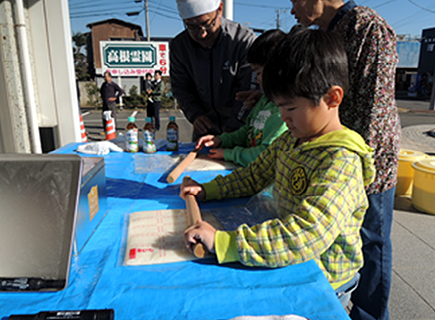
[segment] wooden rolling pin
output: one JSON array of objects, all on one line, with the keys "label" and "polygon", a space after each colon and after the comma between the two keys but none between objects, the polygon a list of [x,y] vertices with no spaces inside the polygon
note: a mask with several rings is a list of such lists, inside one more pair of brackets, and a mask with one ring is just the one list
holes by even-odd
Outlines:
[{"label": "wooden rolling pin", "polygon": [[[195,198],[196,197],[192,195],[188,195],[187,197],[186,195],[186,206],[189,226],[195,224],[200,221],[202,221],[201,215],[199,207]],[[193,247],[193,254],[198,258],[202,258],[206,255],[208,254],[208,250],[204,244],[199,242],[200,243],[196,243]]]},{"label": "wooden rolling pin", "polygon": [[168,183],[174,183],[180,175],[187,167],[196,157],[200,150],[198,149],[194,149],[194,150],[190,152],[172,172],[168,175],[167,179],[166,179]]}]

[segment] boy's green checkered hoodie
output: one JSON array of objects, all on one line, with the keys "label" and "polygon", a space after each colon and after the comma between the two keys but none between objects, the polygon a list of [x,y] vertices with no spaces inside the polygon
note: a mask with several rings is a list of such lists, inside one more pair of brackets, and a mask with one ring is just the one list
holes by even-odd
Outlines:
[{"label": "boy's green checkered hoodie", "polygon": [[203,186],[206,193],[206,200],[238,197],[254,195],[274,182],[273,196],[279,212],[279,218],[251,227],[243,224],[234,231],[217,231],[215,239],[215,249],[219,263],[238,261],[249,266],[281,267],[314,259],[325,274],[334,290],[349,281],[363,265],[362,242],[359,233],[368,204],[365,187],[375,179],[375,169],[373,164],[372,149],[366,145],[362,137],[354,131],[344,128],[324,135],[313,141],[294,147],[297,141],[288,130],[283,134],[246,168],[238,169],[226,177],[220,176]]}]

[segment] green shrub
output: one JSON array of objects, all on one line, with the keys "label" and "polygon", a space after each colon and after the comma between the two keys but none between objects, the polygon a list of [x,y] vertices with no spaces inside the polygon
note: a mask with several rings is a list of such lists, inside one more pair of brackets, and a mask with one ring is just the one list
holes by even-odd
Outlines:
[{"label": "green shrub", "polygon": [[86,91],[88,99],[88,101],[87,103],[95,108],[102,107],[102,101],[100,93],[100,89],[98,87],[95,83],[86,83],[85,86]]},{"label": "green shrub", "polygon": [[130,88],[129,92],[129,96],[125,97],[123,101],[130,107],[136,107],[143,106],[144,104],[143,96],[139,94],[138,93],[138,87],[135,85],[134,85]]}]

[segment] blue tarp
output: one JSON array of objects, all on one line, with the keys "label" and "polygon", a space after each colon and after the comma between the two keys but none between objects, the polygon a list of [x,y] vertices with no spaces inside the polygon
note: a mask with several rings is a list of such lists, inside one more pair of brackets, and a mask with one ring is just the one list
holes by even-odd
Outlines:
[{"label": "blue tarp", "polygon": [[[168,264],[132,267],[124,267],[119,262],[123,244],[123,233],[125,220],[128,214],[137,211],[173,208],[184,208],[185,204],[178,196],[180,178],[174,186],[164,183],[166,173],[135,174],[135,160],[153,156],[143,154],[111,153],[105,157],[109,212],[81,253],[72,259],[69,285],[65,290],[55,293],[0,293],[0,318],[15,314],[26,314],[52,310],[69,310],[114,308],[116,319],[227,319],[243,315],[276,315],[295,314],[307,317],[312,320],[349,319],[323,274],[314,261],[278,269],[250,268],[237,264],[218,265],[214,258],[209,259]],[[246,198],[201,204],[201,208],[212,208],[246,203]],[[228,170],[217,172],[191,172],[187,174],[200,181],[208,181],[218,174],[229,174]],[[73,153],[77,144],[71,144],[57,151],[61,153]],[[193,147],[187,143],[180,152],[189,152]]]}]

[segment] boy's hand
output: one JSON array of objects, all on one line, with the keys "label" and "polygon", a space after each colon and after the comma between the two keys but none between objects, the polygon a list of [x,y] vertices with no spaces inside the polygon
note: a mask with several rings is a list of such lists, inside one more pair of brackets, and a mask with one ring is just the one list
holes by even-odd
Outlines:
[{"label": "boy's hand", "polygon": [[180,197],[184,200],[185,200],[187,195],[192,195],[196,196],[197,200],[202,201],[205,199],[205,192],[203,188],[202,189],[202,185],[193,180],[189,177],[185,176],[187,177],[184,177],[183,182],[180,189]]},{"label": "boy's hand", "polygon": [[263,93],[259,90],[250,90],[248,91],[241,91],[236,93],[236,100],[239,101],[243,101],[243,106],[247,109],[251,109],[257,104],[260,99]]},{"label": "boy's hand", "polygon": [[196,243],[200,242],[204,244],[210,252],[215,253],[215,239],[216,229],[208,223],[203,221],[201,221],[196,224],[189,227],[184,231],[184,240],[187,247],[193,253],[193,247]]},{"label": "boy's hand", "polygon": [[208,156],[213,159],[224,159],[224,150],[226,149],[219,148],[217,149],[211,149],[209,152]]},{"label": "boy's hand", "polygon": [[222,141],[218,136],[211,135],[207,135],[207,136],[202,137],[198,140],[196,145],[196,149],[201,149],[205,146],[206,147],[218,147],[221,145]]}]

